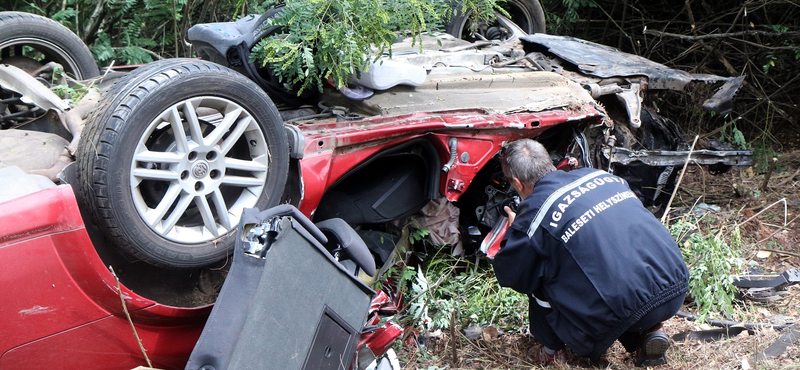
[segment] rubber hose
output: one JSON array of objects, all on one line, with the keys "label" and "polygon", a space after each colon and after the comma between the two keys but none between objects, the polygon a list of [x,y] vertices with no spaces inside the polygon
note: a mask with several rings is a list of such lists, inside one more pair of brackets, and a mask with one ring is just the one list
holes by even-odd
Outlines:
[{"label": "rubber hose", "polygon": [[450,138],[449,140],[450,152],[450,158],[448,162],[443,166],[442,171],[443,172],[447,174],[454,165],[457,157],[457,139],[455,138]]}]

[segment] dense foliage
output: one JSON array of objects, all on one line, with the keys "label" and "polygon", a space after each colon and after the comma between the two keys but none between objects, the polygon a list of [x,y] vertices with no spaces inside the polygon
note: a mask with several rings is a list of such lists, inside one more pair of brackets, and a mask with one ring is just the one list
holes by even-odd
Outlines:
[{"label": "dense foliage", "polygon": [[0,10],[24,11],[49,17],[60,22],[71,29],[89,45],[100,65],[105,66],[113,61],[117,64],[136,64],[149,62],[155,59],[192,55],[184,41],[186,32],[193,22],[209,21],[217,17],[211,13],[218,9],[230,10],[232,16],[234,9],[230,3],[226,8],[220,1],[182,0],[60,0],[56,1],[40,0],[9,0]]}]

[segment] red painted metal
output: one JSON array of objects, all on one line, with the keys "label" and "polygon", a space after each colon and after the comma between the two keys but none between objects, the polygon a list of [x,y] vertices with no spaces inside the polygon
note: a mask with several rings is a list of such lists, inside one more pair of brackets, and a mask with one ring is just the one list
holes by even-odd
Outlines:
[{"label": "red painted metal", "polygon": [[393,322],[389,321],[384,323],[384,325],[371,333],[363,334],[358,347],[365,346],[372,352],[374,357],[379,357],[386,353],[403,333],[403,328]]},{"label": "red painted metal", "polygon": [[[114,278],[98,256],[86,232],[71,188],[65,185],[45,190],[0,204],[0,260],[3,264],[0,285],[0,368],[15,369],[74,368],[109,369],[129,369],[145,363],[128,321],[123,313]],[[181,308],[165,306],[141,296],[122,286],[123,295],[142,342],[155,366],[166,369],[179,369],[183,367],[201,331],[211,307]]]},{"label": "red painted metal", "polygon": [[431,141],[445,164],[450,157],[448,141],[452,137],[459,139],[458,151],[468,153],[469,159],[465,164],[459,160],[451,171],[442,174],[440,192],[451,201],[457,200],[463,192],[467,190],[475,175],[502,147],[503,143],[519,139],[536,137],[551,127],[572,121],[586,121],[598,123],[603,115],[592,106],[587,106],[578,111],[562,110],[504,115],[500,114],[489,114],[481,110],[467,110],[435,113],[425,112],[393,117],[377,117],[356,121],[305,124],[300,126],[305,138],[304,157],[300,162],[303,197],[298,207],[304,214],[311,215],[317,208],[325,190],[360,163],[383,150],[416,138],[425,137]]}]

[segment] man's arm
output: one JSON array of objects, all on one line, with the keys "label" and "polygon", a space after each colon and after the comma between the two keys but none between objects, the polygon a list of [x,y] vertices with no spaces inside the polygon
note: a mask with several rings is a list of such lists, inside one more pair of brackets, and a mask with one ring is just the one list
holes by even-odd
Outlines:
[{"label": "man's arm", "polygon": [[531,241],[525,232],[509,227],[507,231],[500,250],[497,254],[492,262],[497,280],[501,286],[511,288],[521,293],[530,293],[539,288],[542,282],[542,275],[541,266],[536,263],[539,257]]}]

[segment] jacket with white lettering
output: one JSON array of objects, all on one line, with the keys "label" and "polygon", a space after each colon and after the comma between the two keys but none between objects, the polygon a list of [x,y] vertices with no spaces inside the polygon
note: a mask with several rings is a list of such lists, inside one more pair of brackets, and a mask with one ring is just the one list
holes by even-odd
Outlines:
[{"label": "jacket with white lettering", "polygon": [[495,257],[493,264],[499,284],[548,302],[554,311],[546,318],[559,337],[578,355],[598,360],[621,334],[648,312],[687,291],[688,271],[676,243],[664,226],[645,208],[622,179],[600,170],[579,169],[569,172],[555,171],[548,174],[536,184],[532,193],[520,204],[516,218],[506,233],[503,245]]}]

